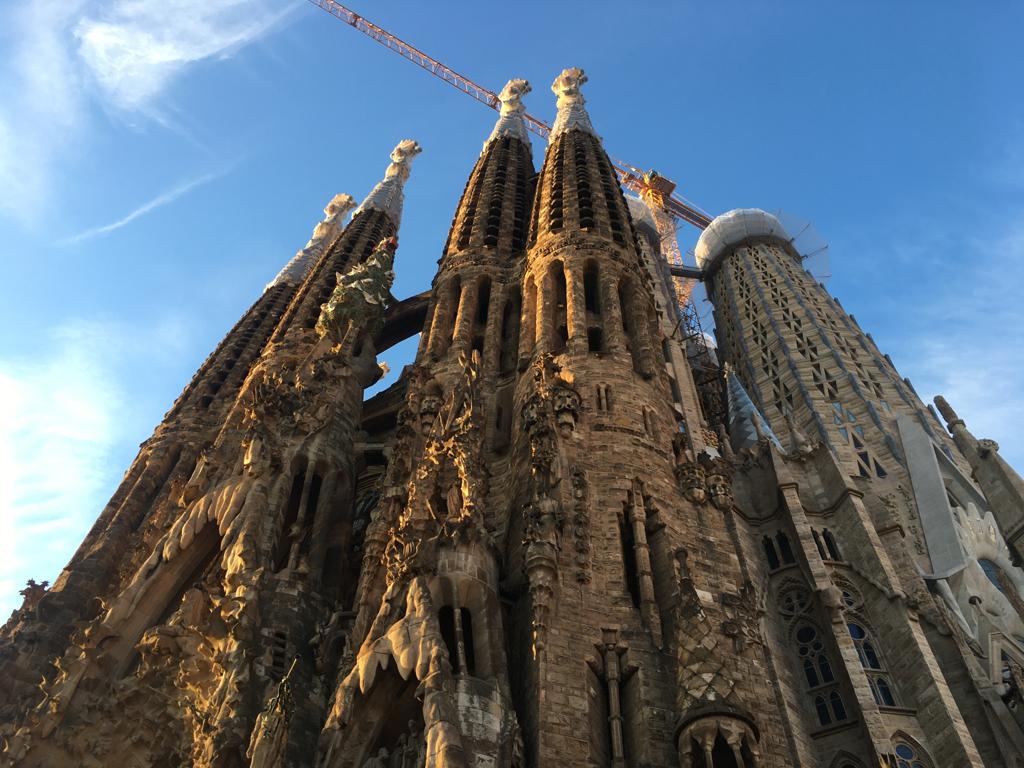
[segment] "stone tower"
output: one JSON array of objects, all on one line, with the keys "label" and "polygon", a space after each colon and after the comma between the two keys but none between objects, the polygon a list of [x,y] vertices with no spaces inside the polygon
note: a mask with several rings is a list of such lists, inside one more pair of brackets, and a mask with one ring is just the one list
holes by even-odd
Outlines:
[{"label": "stone tower", "polygon": [[[467,180],[430,290],[398,302],[390,293],[405,184],[418,144],[399,143],[385,176],[343,225],[353,200],[337,195],[309,241],[219,346],[143,448],[108,507],[52,589],[33,583],[0,636],[0,765],[393,768],[584,766],[703,768],[1024,766],[1024,578],[1016,565],[1024,530],[1024,481],[941,400],[952,437],[872,341],[807,272],[778,221],[761,211],[734,211],[713,221],[695,251],[715,309],[719,349],[683,337],[650,212],[624,196],[581,95],[585,73],[568,68],[554,81],[557,115],[538,174],[523,117],[527,82],[512,79],[501,93],[501,114]],[[376,354],[419,332],[417,358],[390,387],[366,399],[363,391],[380,377]]]}]

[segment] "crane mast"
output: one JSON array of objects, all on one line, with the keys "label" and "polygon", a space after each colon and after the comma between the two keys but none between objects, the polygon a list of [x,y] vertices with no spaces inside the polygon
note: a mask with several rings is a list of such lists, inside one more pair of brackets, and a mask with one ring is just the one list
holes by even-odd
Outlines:
[{"label": "crane mast", "polygon": [[[610,158],[623,186],[637,193],[652,211],[660,239],[663,257],[673,266],[680,267],[684,265],[676,234],[676,221],[681,220],[703,230],[711,223],[711,216],[690,202],[675,194],[676,184],[654,172],[645,172],[634,166],[614,158]],[[390,50],[397,53],[453,87],[495,110],[500,109],[500,101],[495,93],[454,70],[391,33],[366,19],[335,0],[308,0],[314,4]],[[679,315],[687,336],[704,342],[695,310],[690,301],[694,280],[689,278],[673,276]],[[550,124],[527,113],[524,117],[527,129],[546,140],[550,132]]]}]

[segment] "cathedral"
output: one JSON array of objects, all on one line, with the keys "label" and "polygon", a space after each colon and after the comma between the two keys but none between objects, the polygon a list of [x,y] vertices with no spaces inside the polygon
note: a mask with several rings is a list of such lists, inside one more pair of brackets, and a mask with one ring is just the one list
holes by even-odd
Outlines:
[{"label": "cathedral", "polygon": [[[402,300],[391,295],[406,182],[421,146],[407,139],[394,148],[383,178],[360,203],[345,193],[331,199],[309,242],[290,260],[207,359],[141,450],[73,557],[53,584],[28,582],[22,605],[0,631],[0,766],[172,768],[1023,768],[1024,743],[1024,482],[989,439],[977,439],[942,397],[927,406],[872,339],[808,271],[778,218],[757,209],[738,209],[713,219],[695,247],[697,270],[714,308],[715,338],[686,332],[651,210],[624,194],[580,93],[585,73],[568,68],[553,81],[558,113],[542,158],[535,158],[523,118],[527,82],[512,79],[501,93],[501,113],[469,175],[429,290]],[[418,353],[392,386],[364,397],[383,374],[377,355],[418,333]]]}]

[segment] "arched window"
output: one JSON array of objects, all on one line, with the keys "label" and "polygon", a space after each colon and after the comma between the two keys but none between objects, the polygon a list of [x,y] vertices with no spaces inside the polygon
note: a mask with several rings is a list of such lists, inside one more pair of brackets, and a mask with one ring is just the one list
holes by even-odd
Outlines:
[{"label": "arched window", "polygon": [[820,536],[816,529],[812,529],[812,536],[820,556],[823,560],[828,558]]},{"label": "arched window", "polygon": [[518,354],[519,338],[519,323],[521,310],[520,305],[520,294],[518,289],[514,289],[512,293],[506,301],[502,315],[500,356],[499,361],[499,369],[502,374],[509,373],[514,370]]},{"label": "arched window", "polygon": [[806,622],[798,625],[795,634],[797,653],[807,690],[811,694],[814,709],[820,726],[824,726],[847,719],[847,713],[837,686],[836,679],[826,652],[823,637],[817,628]]},{"label": "arched window", "polygon": [[919,753],[918,749],[906,742],[896,742],[895,749],[895,759],[893,762],[896,768],[928,768],[928,764],[925,761],[924,755]]},{"label": "arched window", "polygon": [[780,531],[776,536],[776,539],[783,563],[790,564],[795,563],[795,558],[788,537],[784,532]]},{"label": "arched window", "polygon": [[560,351],[564,349],[568,340],[567,299],[567,284],[564,266],[561,261],[553,261],[549,270],[549,276],[552,293],[550,297],[551,325],[551,330],[554,335],[552,342],[554,351]]},{"label": "arched window", "polygon": [[804,624],[797,630],[796,635],[798,646],[798,654],[802,660],[805,678],[809,688],[814,688],[820,685],[834,682],[835,678],[826,654],[821,636],[816,628],[808,624]]},{"label": "arched window", "polygon": [[834,536],[830,530],[826,528],[823,531],[822,536],[828,552],[829,559],[836,561],[841,561],[842,559],[841,554]]},{"label": "arched window", "polygon": [[765,535],[762,540],[762,544],[764,548],[766,557],[769,565],[769,570],[774,570],[780,567],[780,563],[778,555],[776,551],[774,543],[771,538]]},{"label": "arched window", "polygon": [[873,640],[868,632],[861,624],[854,622],[849,622],[847,626],[856,649],[862,666],[866,672],[874,700],[880,706],[896,706],[896,701],[891,686]]}]

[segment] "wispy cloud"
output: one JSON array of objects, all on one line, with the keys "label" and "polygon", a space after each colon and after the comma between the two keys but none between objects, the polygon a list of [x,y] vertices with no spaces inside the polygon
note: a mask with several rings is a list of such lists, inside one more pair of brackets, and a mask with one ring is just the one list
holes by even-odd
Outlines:
[{"label": "wispy cloud", "polygon": [[240,47],[263,36],[296,8],[292,5],[281,5],[275,10],[269,4],[242,0],[220,0],[214,4],[206,0],[166,0],[157,4],[141,0],[118,0],[110,3],[98,15],[83,18],[74,31],[80,43],[80,53],[95,79],[113,104],[125,110],[144,110],[172,79],[190,64],[209,58],[227,57]]},{"label": "wispy cloud", "polygon": [[122,383],[133,369],[160,370],[179,354],[190,332],[182,320],[171,317],[145,328],[95,320],[73,320],[48,332],[43,353],[24,358],[0,358],[0,623],[20,601],[17,592],[28,578],[53,580],[98,514],[123,467],[121,457],[144,429],[143,406],[128,399]]},{"label": "wispy cloud", "polygon": [[165,205],[172,203],[194,189],[224,176],[229,170],[223,170],[203,175],[180,184],[150,200],[114,222],[88,229],[58,241],[58,244],[67,245],[110,233],[151,212]]},{"label": "wispy cloud", "polygon": [[[994,236],[961,240],[950,234],[946,246],[956,253],[956,281],[937,281],[930,286],[931,308],[908,314],[905,306],[895,313],[894,324],[902,329],[898,337],[887,344],[902,374],[911,378],[918,393],[929,403],[936,394],[943,394],[976,436],[993,438],[1000,444],[1002,455],[1016,467],[1024,467],[1024,436],[1019,429],[1024,409],[1024,357],[1021,353],[1020,334],[1024,324],[1024,307],[1019,300],[1024,291],[1024,216],[1017,217],[1016,221]],[[928,263],[928,254],[918,253],[917,263],[925,276]],[[896,243],[896,250],[907,250]]]},{"label": "wispy cloud", "polygon": [[156,4],[143,0],[29,0],[25,3],[7,4],[0,12],[0,91],[4,94],[0,113],[0,213],[31,223],[39,219],[47,208],[55,181],[64,165],[78,154],[97,125],[90,118],[96,106],[128,124],[137,124],[139,116],[168,128],[175,110],[165,99],[170,86],[199,61],[228,58],[242,47],[264,37],[300,6],[281,0],[168,0]]}]

